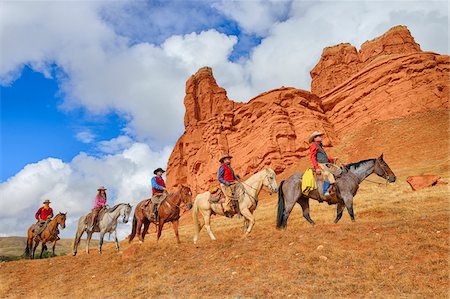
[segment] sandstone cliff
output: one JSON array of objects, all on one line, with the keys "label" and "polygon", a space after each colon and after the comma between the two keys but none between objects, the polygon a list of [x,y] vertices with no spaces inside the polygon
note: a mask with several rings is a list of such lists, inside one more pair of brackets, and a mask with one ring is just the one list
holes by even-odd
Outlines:
[{"label": "sandstone cliff", "polygon": [[423,112],[438,109],[449,109],[449,57],[429,52],[422,52],[406,27],[396,26],[378,38],[363,44],[359,52],[351,44],[342,44],[324,49],[321,59],[311,72],[312,80],[312,92],[293,88],[281,88],[263,93],[246,103],[239,103],[229,100],[225,90],[217,85],[210,68],[202,68],[187,81],[184,103],[186,108],[184,133],[177,142],[168,163],[167,178],[169,188],[182,183],[190,185],[195,192],[203,191],[216,183],[219,156],[226,151],[234,156],[233,163],[236,172],[245,177],[269,165],[278,173],[282,172],[289,166],[298,162],[300,158],[306,156],[308,147],[307,138],[314,129],[327,133],[326,146],[332,146],[338,143],[343,134],[376,121],[390,120],[418,112]]}]

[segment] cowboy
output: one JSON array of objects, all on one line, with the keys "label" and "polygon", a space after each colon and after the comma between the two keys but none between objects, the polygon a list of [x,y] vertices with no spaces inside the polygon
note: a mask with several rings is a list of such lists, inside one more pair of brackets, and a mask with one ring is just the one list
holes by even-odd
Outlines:
[{"label": "cowboy", "polygon": [[231,202],[233,198],[233,192],[232,188],[238,178],[231,166],[231,162],[232,156],[227,154],[223,154],[219,160],[221,164],[219,168],[218,175],[218,180],[220,183],[220,187],[222,191],[225,196],[225,205],[224,210],[225,216],[229,217],[232,211]]},{"label": "cowboy", "polygon": [[157,211],[161,202],[166,198],[168,193],[167,191],[165,182],[162,176],[165,171],[161,168],[157,168],[153,173],[156,175],[151,179],[152,188],[151,209],[152,213],[156,220],[157,212]]},{"label": "cowboy", "polygon": [[318,175],[322,174],[324,179],[324,185],[323,190],[325,196],[329,196],[332,191],[335,180],[334,176],[327,165],[327,163],[335,163],[338,158],[329,158],[326,153],[323,147],[322,143],[322,139],[323,133],[315,131],[310,135],[309,141],[311,144],[309,149],[310,151],[310,157],[312,161],[315,171]]},{"label": "cowboy", "polygon": [[54,216],[52,208],[50,206],[51,201],[47,199],[43,201],[43,206],[39,208],[35,215],[37,222],[34,229],[34,232],[36,236],[40,235],[44,229],[45,229],[52,218]]},{"label": "cowboy", "polygon": [[89,230],[93,230],[97,222],[97,218],[100,211],[105,207],[106,207],[107,198],[106,191],[107,190],[104,186],[100,186],[97,190],[98,192],[95,198],[94,204],[94,208],[92,209]]}]

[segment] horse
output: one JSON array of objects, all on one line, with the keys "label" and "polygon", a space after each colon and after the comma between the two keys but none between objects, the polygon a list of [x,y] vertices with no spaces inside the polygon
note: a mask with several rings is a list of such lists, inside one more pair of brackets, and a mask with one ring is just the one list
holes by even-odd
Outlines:
[{"label": "horse", "polygon": [[150,204],[145,205],[148,199],[140,201],[137,205],[134,214],[132,226],[132,231],[129,237],[129,242],[131,242],[137,234],[139,238],[139,242],[143,243],[149,227],[152,222],[157,226],[157,241],[160,238],[164,224],[168,222],[172,222],[174,231],[178,244],[181,243],[179,237],[178,227],[180,215],[180,205],[184,203],[187,211],[192,208],[192,193],[189,187],[181,185],[176,191],[169,194],[164,201],[162,201],[158,210],[158,222],[151,217],[153,211],[150,211]]},{"label": "horse", "polygon": [[[244,218],[244,224],[245,236],[250,233],[255,223],[253,213],[257,206],[258,202],[258,197],[263,185],[267,187],[271,193],[276,193],[278,190],[275,171],[270,168],[266,168],[258,172],[243,182],[239,182],[237,190],[241,190],[237,197],[240,212]],[[221,203],[212,203],[210,200],[212,194],[208,191],[197,195],[194,202],[193,215],[195,234],[193,240],[194,244],[196,244],[198,240],[200,231],[203,225],[200,225],[198,218],[198,212],[200,211],[204,220],[204,225],[211,240],[216,240],[210,225],[210,218],[212,214],[224,216],[224,211]]]},{"label": "horse", "polygon": [[[55,249],[58,238],[59,231],[58,227],[59,225],[63,229],[65,228],[66,214],[68,213],[61,213],[61,212],[53,218],[48,224],[46,228],[42,231],[38,237],[35,237],[33,230],[35,228],[35,224],[33,224],[28,228],[27,237],[27,243],[25,251],[25,256],[33,260],[35,253],[36,249],[41,241],[42,243],[42,247],[40,257],[41,259],[45,249],[47,249],[46,244],[48,242],[52,242],[52,256],[55,256]],[[34,241],[34,247],[33,244],[33,239]]]},{"label": "horse", "polygon": [[119,203],[113,207],[106,210],[102,218],[98,220],[96,226],[91,230],[89,230],[89,225],[85,219],[91,214],[89,213],[80,217],[78,222],[78,226],[73,245],[73,256],[77,255],[77,251],[82,235],[87,232],[86,253],[89,254],[89,249],[90,241],[94,232],[99,232],[100,234],[99,247],[98,251],[102,254],[102,248],[104,236],[107,232],[108,233],[112,234],[114,238],[117,251],[119,251],[119,246],[116,229],[118,224],[119,217],[123,217],[122,218],[123,223],[127,223],[132,210],[132,206],[128,203]]},{"label": "horse", "polygon": [[[353,199],[357,192],[360,183],[373,173],[385,179],[387,182],[392,183],[396,181],[395,175],[383,158],[383,154],[377,158],[364,160],[343,166],[343,172],[336,180],[335,184],[337,201],[329,204],[337,204],[337,215],[334,221],[336,224],[341,219],[344,208],[346,208],[353,223],[355,219],[353,208]],[[302,179],[302,173],[296,173],[280,183],[279,194],[277,217],[277,229],[286,229],[288,218],[295,204],[299,203],[302,209],[304,218],[313,226],[315,223],[311,218],[309,212],[309,198],[320,201],[320,190],[315,190],[307,196],[303,194],[301,189]]]}]

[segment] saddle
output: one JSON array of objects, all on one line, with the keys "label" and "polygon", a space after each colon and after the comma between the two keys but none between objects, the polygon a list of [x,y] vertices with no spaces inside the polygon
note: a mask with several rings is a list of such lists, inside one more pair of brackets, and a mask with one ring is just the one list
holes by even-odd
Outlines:
[{"label": "saddle", "polygon": [[222,191],[221,191],[220,187],[217,186],[212,188],[208,191],[212,194],[210,195],[214,195],[215,196],[211,196],[209,200],[210,203],[219,203],[223,204],[225,201],[225,197]]},{"label": "saddle", "polygon": [[307,196],[314,199],[318,200],[320,203],[326,201],[329,205],[338,203],[337,195],[335,188],[331,191],[330,196],[324,196],[323,188],[324,184],[323,176],[315,174],[311,168],[305,171],[302,177],[302,193]]},{"label": "saddle", "polygon": [[[105,205],[99,212],[97,215],[97,217],[96,224],[94,224],[94,226],[97,225],[97,224],[103,217],[108,210],[108,209]],[[89,225],[91,221],[92,213],[93,212],[89,212],[85,219],[85,224]]]}]

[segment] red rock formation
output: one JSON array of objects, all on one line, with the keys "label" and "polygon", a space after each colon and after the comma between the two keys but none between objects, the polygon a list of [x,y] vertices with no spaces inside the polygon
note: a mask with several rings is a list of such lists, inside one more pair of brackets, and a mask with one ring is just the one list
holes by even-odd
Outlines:
[{"label": "red rock formation", "polygon": [[251,100],[246,104],[233,102],[228,99],[224,90],[217,85],[210,68],[202,68],[187,81],[185,103],[186,108],[185,123],[186,130],[176,144],[168,163],[167,174],[168,187],[172,187],[181,183],[189,184],[197,193],[215,184],[219,164],[218,159],[222,153],[227,152],[234,156],[233,165],[237,173],[244,177],[267,166],[273,167],[275,171],[280,172],[306,154],[308,146],[307,139],[311,131],[318,130],[326,132],[330,137],[325,145],[331,145],[335,138],[335,134],[320,105],[320,99],[309,92],[292,88],[281,88],[264,93]]},{"label": "red rock formation", "polygon": [[433,186],[437,184],[440,178],[439,176],[431,175],[421,175],[419,176],[411,176],[407,178],[407,181],[410,185],[413,191],[421,190],[422,189]]},{"label": "red rock formation", "polygon": [[[325,49],[320,61],[311,72],[313,93],[295,88],[282,88],[266,92],[245,103],[237,103],[228,99],[225,90],[217,85],[210,68],[202,68],[186,82],[186,102],[185,131],[176,144],[168,162],[167,179],[169,188],[182,183],[189,184],[195,192],[203,191],[216,183],[219,156],[225,151],[234,156],[233,165],[237,173],[244,177],[270,165],[278,173],[298,162],[300,158],[307,155],[307,138],[312,130],[324,131],[327,135],[326,146],[336,144],[343,133],[361,128],[373,122],[399,118],[417,112],[449,108],[449,76],[450,70],[449,57],[422,51],[405,26],[397,26],[382,36],[363,44],[359,53],[350,44],[343,44]],[[319,98],[315,93],[322,94]]]},{"label": "red rock formation", "polygon": [[347,80],[361,70],[369,65],[371,61],[380,60],[395,55],[402,55],[421,52],[420,47],[414,40],[406,26],[396,26],[381,36],[362,44],[359,54],[355,47],[349,44],[341,44],[334,46],[325,48],[323,52],[320,60],[310,73],[312,78],[311,87],[311,91],[318,95],[323,95]]}]

